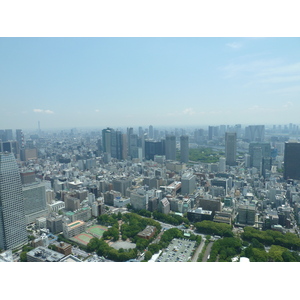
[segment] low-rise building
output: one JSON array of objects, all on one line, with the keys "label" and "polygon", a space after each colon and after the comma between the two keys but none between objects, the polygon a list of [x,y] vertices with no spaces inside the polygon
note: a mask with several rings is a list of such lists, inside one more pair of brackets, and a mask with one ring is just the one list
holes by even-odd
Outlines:
[{"label": "low-rise building", "polygon": [[66,256],[62,254],[52,250],[45,247],[40,246],[28,252],[27,253],[27,261],[30,262],[58,262],[63,258]]},{"label": "low-rise building", "polygon": [[148,225],[145,229],[137,234],[138,237],[145,239],[147,239],[147,240],[151,238],[155,235],[156,229],[156,228],[157,227],[153,226]]},{"label": "low-rise building", "polygon": [[64,223],[63,226],[63,234],[65,238],[71,238],[79,234],[84,232],[86,229],[86,223],[83,221],[78,220],[78,221],[73,222],[68,224]]}]

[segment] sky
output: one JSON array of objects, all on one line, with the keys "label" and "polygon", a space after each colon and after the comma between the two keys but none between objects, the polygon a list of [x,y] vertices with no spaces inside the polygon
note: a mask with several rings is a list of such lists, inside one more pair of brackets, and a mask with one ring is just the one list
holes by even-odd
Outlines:
[{"label": "sky", "polygon": [[0,129],[12,128],[30,129],[37,128],[39,120],[42,129],[53,128],[141,126],[199,126],[229,124],[298,124],[300,105],[300,38],[294,37],[274,37],[264,38],[244,37],[156,37],[84,37],[80,38],[24,37],[0,37],[0,88],[1,110]]}]

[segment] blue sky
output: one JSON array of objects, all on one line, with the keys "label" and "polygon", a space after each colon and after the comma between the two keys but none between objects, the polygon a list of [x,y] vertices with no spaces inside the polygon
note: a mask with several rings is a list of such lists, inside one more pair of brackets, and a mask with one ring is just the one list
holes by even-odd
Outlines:
[{"label": "blue sky", "polygon": [[0,38],[0,97],[2,105],[1,111],[0,128],[20,128],[25,129],[36,128],[39,120],[42,128],[105,127],[162,125],[171,126],[199,126],[226,124],[282,124],[293,123],[298,124],[300,109],[300,38],[183,38]]}]

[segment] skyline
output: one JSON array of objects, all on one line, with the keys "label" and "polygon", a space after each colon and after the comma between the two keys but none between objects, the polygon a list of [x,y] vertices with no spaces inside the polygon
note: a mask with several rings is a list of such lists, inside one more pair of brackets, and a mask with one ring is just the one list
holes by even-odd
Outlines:
[{"label": "skyline", "polygon": [[2,71],[0,77],[1,86],[0,95],[4,102],[0,124],[0,128],[13,128],[32,129],[37,128],[40,120],[41,129],[60,128],[150,126],[200,126],[226,124],[262,124],[266,125],[294,123],[298,122],[300,82],[300,38],[232,38],[0,38],[0,65]]}]

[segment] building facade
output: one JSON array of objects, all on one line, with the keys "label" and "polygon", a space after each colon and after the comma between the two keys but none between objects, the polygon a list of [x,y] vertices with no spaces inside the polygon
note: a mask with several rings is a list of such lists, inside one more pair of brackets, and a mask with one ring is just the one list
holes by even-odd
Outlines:
[{"label": "building facade", "polygon": [[0,248],[5,250],[14,249],[27,243],[27,236],[25,214],[24,201],[21,180],[18,166],[14,156],[12,153],[0,153]]}]

